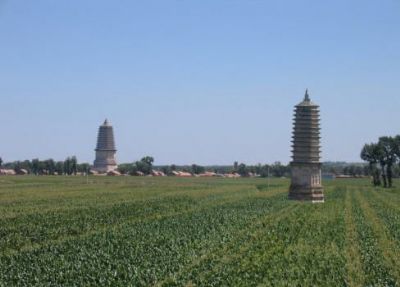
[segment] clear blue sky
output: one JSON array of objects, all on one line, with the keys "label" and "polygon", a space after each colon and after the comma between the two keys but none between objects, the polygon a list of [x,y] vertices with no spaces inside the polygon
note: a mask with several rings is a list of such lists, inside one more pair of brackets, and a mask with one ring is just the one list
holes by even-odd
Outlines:
[{"label": "clear blue sky", "polygon": [[309,88],[311,99],[321,105],[323,160],[359,161],[359,153],[363,143],[375,141],[380,135],[400,134],[399,110],[400,106],[400,0],[308,1],[225,1],[221,0],[199,1],[150,1],[52,1],[0,1],[0,112],[2,123],[0,130],[0,155],[6,161],[39,158],[63,159],[69,155],[76,155],[80,161],[93,161],[98,126],[107,117],[114,126],[119,162],[130,162],[146,155],[154,156],[157,164],[230,164],[236,160],[249,163],[289,162],[293,106],[302,100],[305,88]]}]

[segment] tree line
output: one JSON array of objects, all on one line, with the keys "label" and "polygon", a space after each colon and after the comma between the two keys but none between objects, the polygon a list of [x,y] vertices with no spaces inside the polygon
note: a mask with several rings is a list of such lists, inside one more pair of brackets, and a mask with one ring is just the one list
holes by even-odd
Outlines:
[{"label": "tree line", "polygon": [[118,171],[123,174],[136,175],[137,175],[141,173],[144,175],[148,175],[152,173],[153,167],[154,158],[150,156],[146,156],[141,159],[141,160],[133,162],[134,163],[127,163],[119,164],[118,167]]},{"label": "tree line", "polygon": [[67,158],[63,161],[56,161],[52,159],[41,160],[37,159],[10,162],[3,165],[3,161],[0,157],[0,167],[3,166],[4,168],[11,169],[15,170],[17,173],[25,169],[28,173],[38,175],[75,175],[78,173],[85,173],[89,172],[90,166],[88,163],[78,163],[76,156],[72,156]]},{"label": "tree line", "polygon": [[[140,160],[130,163],[123,163],[118,165],[118,171],[123,174],[136,175],[148,175],[152,173],[153,169],[159,170],[168,175],[173,175],[173,171],[181,171],[188,172],[195,175],[201,174],[207,171],[214,172],[218,174],[236,173],[243,177],[251,175],[256,175],[261,177],[265,177],[269,176],[276,177],[290,176],[290,165],[284,165],[279,162],[269,165],[268,164],[248,165],[236,162],[232,165],[222,166],[203,166],[196,164],[179,166],[174,164],[158,166],[153,166],[154,158],[150,156],[145,156]],[[71,156],[62,161],[56,161],[52,159],[41,160],[37,159],[9,162],[3,165],[3,161],[0,156],[0,166],[8,169],[12,169],[18,172],[25,169],[29,174],[40,175],[75,175],[78,173],[88,173],[90,170],[90,165],[87,163],[78,163],[76,156]]]},{"label": "tree line", "polygon": [[372,182],[374,186],[378,186],[382,185],[386,188],[390,188],[393,184],[394,170],[396,167],[396,165],[400,165],[400,135],[394,137],[388,136],[380,137],[376,143],[365,144],[362,149],[360,156],[363,160],[368,162],[371,175],[372,175]]},{"label": "tree line", "polygon": [[236,173],[243,177],[251,175],[257,175],[261,177],[265,177],[270,176],[277,177],[290,176],[290,169],[289,165],[284,165],[279,162],[276,162],[271,165],[247,165],[243,163],[234,162],[234,165],[220,166],[204,166],[196,164],[188,165],[174,165],[176,164],[167,165],[153,166],[154,158],[150,156],[144,156],[141,160],[130,163],[125,163],[118,165],[118,171],[123,174],[136,175],[142,174],[147,175],[151,174],[153,169],[161,171],[166,175],[173,175],[173,172],[177,171],[188,172],[194,175],[202,174],[207,171],[210,172],[214,172],[220,174]]},{"label": "tree line", "polygon": [[[322,166],[322,173],[337,175],[346,175],[355,177],[366,176],[372,176],[374,185],[379,185],[383,184],[386,188],[392,186],[392,178],[400,176],[400,162],[399,149],[400,136],[394,137],[383,137],[379,139],[378,143],[365,144],[361,153],[361,158],[369,164],[359,163],[333,162],[324,162]],[[153,170],[158,170],[167,175],[174,175],[174,171],[179,171],[188,172],[194,175],[202,174],[207,171],[219,174],[229,174],[236,173],[243,177],[250,176],[269,177],[290,177],[290,165],[286,165],[279,162],[268,164],[247,165],[236,161],[231,165],[218,165],[204,166],[196,164],[188,165],[154,165],[154,158],[151,156],[145,156],[140,160],[130,163],[123,163],[118,165],[118,171],[123,174],[136,175],[147,175],[151,174]],[[41,160],[37,159],[4,163],[0,156],[0,166],[8,169],[12,169],[18,172],[24,168],[28,173],[38,175],[75,175],[79,173],[87,174],[90,170],[90,164],[86,163],[78,163],[76,156],[71,156],[62,161],[56,161],[52,159]]]}]

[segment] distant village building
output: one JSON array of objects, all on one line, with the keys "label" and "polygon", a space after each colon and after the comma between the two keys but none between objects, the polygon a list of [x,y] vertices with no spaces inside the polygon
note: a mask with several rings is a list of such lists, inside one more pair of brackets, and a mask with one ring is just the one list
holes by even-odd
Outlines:
[{"label": "distant village building", "polygon": [[320,144],[319,110],[319,106],[310,101],[307,89],[303,101],[295,107],[295,113],[292,145],[293,159],[291,163],[291,168],[292,178],[289,193],[289,199],[300,200],[305,200],[315,202],[324,202],[324,198],[323,189],[321,181]]},{"label": "distant village building", "polygon": [[107,172],[107,175],[110,176],[121,176],[121,173],[115,170],[111,170]]},{"label": "distant village building", "polygon": [[236,173],[232,173],[228,174],[223,175],[228,178],[239,178],[242,176],[240,174]]},{"label": "distant village building", "polygon": [[214,172],[211,172],[207,171],[198,175],[200,177],[214,177],[218,175]]},{"label": "distant village building", "polygon": [[16,174],[15,170],[11,169],[0,169],[0,175],[16,175]]},{"label": "distant village building", "polygon": [[116,151],[114,137],[113,128],[106,119],[103,124],[99,127],[97,141],[97,145],[95,150],[96,152],[96,158],[94,162],[94,170],[100,173],[106,173],[110,171],[113,171],[117,169],[117,163],[115,157]]},{"label": "distant village building", "polygon": [[28,170],[24,169],[18,169],[17,171],[16,169],[16,174],[19,175],[27,175],[29,173]]},{"label": "distant village building", "polygon": [[151,173],[152,176],[166,176],[164,172],[155,170],[152,170]]},{"label": "distant village building", "polygon": [[192,177],[192,174],[188,172],[180,171],[172,171],[172,174],[178,177]]}]

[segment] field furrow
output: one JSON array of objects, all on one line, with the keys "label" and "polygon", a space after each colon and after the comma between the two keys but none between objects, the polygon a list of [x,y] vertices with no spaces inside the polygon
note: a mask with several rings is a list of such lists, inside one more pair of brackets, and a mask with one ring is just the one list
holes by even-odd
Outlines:
[{"label": "field furrow", "polygon": [[359,190],[354,191],[355,201],[353,212],[355,215],[355,220],[360,241],[361,247],[361,254],[363,259],[363,263],[365,276],[365,284],[372,286],[395,286],[396,282],[397,271],[392,268],[393,257],[389,254],[388,255],[387,245],[389,241],[385,234],[386,231],[380,227],[378,220]]},{"label": "field furrow", "polygon": [[346,256],[347,278],[347,286],[359,287],[364,286],[364,277],[365,275],[362,266],[362,262],[359,245],[359,239],[355,222],[353,216],[353,204],[350,190],[346,188],[345,205],[345,215],[346,231],[345,252]]}]

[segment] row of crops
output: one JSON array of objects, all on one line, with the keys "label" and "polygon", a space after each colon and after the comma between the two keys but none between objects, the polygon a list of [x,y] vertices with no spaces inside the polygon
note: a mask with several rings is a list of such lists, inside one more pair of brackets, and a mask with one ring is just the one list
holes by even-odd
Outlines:
[{"label": "row of crops", "polygon": [[122,179],[96,178],[87,183],[71,178],[60,178],[60,182],[33,178],[13,180],[17,182],[0,182],[0,286],[185,286],[189,285],[208,286],[397,286],[400,282],[399,242],[400,190],[383,191],[370,188],[368,182],[360,180],[326,183],[326,203],[314,205],[286,200],[288,181],[279,179],[267,186],[262,179],[166,179],[134,178]]}]

